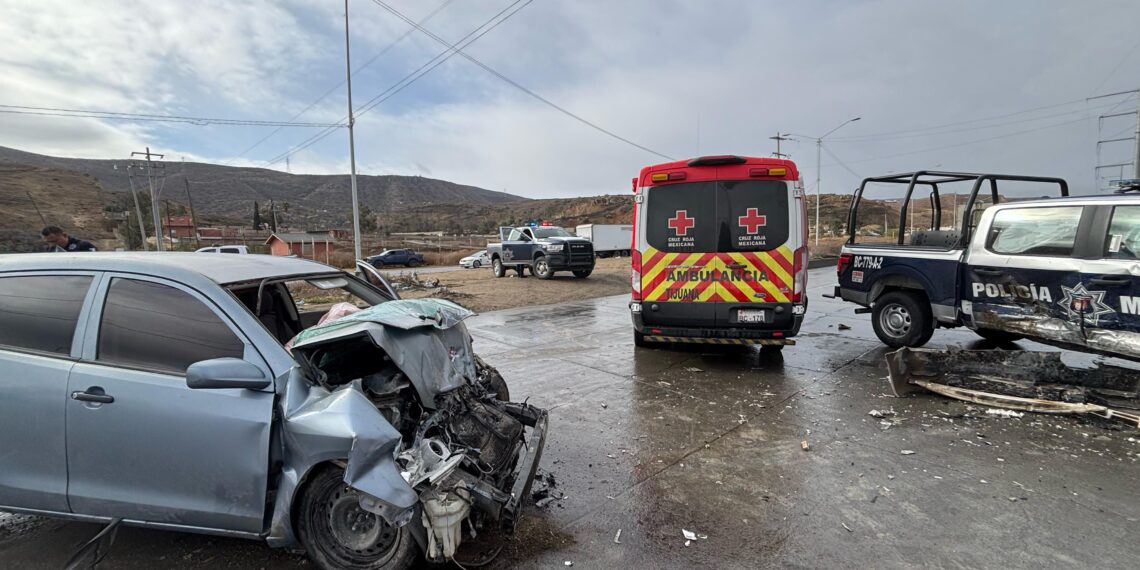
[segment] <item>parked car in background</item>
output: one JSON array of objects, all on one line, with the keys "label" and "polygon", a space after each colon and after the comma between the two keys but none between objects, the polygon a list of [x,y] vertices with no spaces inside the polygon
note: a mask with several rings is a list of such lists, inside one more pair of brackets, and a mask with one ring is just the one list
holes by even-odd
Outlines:
[{"label": "parked car in background", "polygon": [[491,259],[486,250],[481,250],[463,258],[459,262],[459,266],[463,268],[478,268],[490,265]]},{"label": "parked car in background", "polygon": [[196,253],[216,253],[239,254],[250,254],[248,247],[244,245],[222,245],[220,246],[215,246],[203,247],[197,250]]},{"label": "parked car in background", "polygon": [[416,267],[425,263],[424,256],[409,249],[390,249],[366,258],[366,261],[373,266],[379,268],[389,265],[403,265],[409,267]]},{"label": "parked car in background", "polygon": [[0,429],[4,463],[0,473],[0,510],[106,524],[122,524],[261,540],[272,546],[306,550],[316,568],[409,568],[422,552],[433,562],[451,560],[462,536],[460,527],[512,529],[527,498],[544,442],[546,411],[511,401],[504,379],[472,352],[471,338],[462,321],[473,313],[451,302],[431,299],[401,300],[372,267],[357,264],[367,281],[332,267],[303,259],[259,255],[243,258],[175,253],[111,253],[99,254],[0,254]]}]

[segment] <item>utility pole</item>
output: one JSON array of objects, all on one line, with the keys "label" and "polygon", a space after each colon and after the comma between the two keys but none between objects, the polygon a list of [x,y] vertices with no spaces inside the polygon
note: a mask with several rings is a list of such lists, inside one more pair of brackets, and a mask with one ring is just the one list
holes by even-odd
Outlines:
[{"label": "utility pole", "polygon": [[155,177],[151,157],[154,156],[160,159],[164,158],[164,154],[152,153],[147,146],[145,152],[131,152],[132,156],[140,155],[145,156],[147,165],[147,174],[150,193],[152,214],[156,235],[156,247],[158,251],[165,251],[165,244],[163,240],[162,224],[160,219],[158,207],[158,199],[155,184]]},{"label": "utility pole", "polygon": [[[1131,166],[1133,178],[1140,178],[1140,110],[1099,115],[1098,120],[1098,139],[1096,143],[1096,153],[1097,161],[1094,170],[1094,180],[1098,189],[1108,189],[1112,181],[1111,177],[1106,184],[1101,174],[1102,170],[1118,169],[1117,179],[1125,179],[1125,167]],[[1136,133],[1132,136],[1104,139],[1105,120],[1134,115],[1136,119]],[[1102,162],[1102,148],[1105,144],[1130,142],[1134,145],[1133,152],[1129,154],[1131,160],[1109,163]],[[1099,99],[1123,96],[1133,97],[1140,93],[1140,89],[1133,89],[1086,98],[1086,102]],[[1118,150],[1113,156],[1121,156],[1122,152]]]},{"label": "utility pole", "polygon": [[189,186],[188,179],[184,177],[184,182],[188,204],[190,212],[192,228],[194,232],[195,245],[196,249],[201,247],[200,242],[199,234],[196,222],[197,220],[193,205]]},{"label": "utility pole", "polygon": [[789,137],[787,132],[782,134],[778,131],[776,135],[768,138],[776,141],[777,148],[774,156],[781,158],[788,158],[788,156],[781,153],[781,142],[785,140],[795,140]]},{"label": "utility pole", "polygon": [[140,203],[133,182],[133,177],[132,170],[137,167],[132,164],[128,164],[127,169],[129,183],[138,219],[141,244],[143,251],[149,251],[145,229]]},{"label": "utility pole", "polygon": [[350,177],[353,227],[354,237],[354,253],[356,261],[362,259],[362,251],[360,222],[359,201],[356,174],[354,143],[354,120],[352,100],[351,68],[350,57],[349,23],[348,0],[345,0],[345,28],[347,92],[348,106],[348,126],[350,150],[350,166],[351,170]]}]

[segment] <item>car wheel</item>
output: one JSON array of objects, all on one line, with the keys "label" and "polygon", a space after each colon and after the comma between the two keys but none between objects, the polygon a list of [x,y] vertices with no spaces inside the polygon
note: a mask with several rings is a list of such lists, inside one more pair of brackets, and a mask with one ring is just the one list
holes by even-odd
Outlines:
[{"label": "car wheel", "polygon": [[412,259],[408,262],[407,266],[412,268],[416,267],[420,265],[420,261]]},{"label": "car wheel", "polygon": [[481,262],[477,260],[472,263],[472,267],[475,268],[480,268],[481,266]]},{"label": "car wheel", "polygon": [[377,268],[378,269],[382,269],[384,266],[384,262],[379,260],[377,260],[372,262],[373,267]]},{"label": "car wheel", "polygon": [[551,271],[548,261],[545,256],[538,256],[533,262],[532,269],[532,273],[541,279],[550,279],[553,275],[553,271]]},{"label": "car wheel", "polygon": [[982,338],[996,344],[1006,344],[1018,341],[1024,339],[1024,335],[991,329],[976,329],[974,332]]},{"label": "car wheel", "polygon": [[505,269],[500,258],[495,257],[492,261],[493,276],[497,278],[501,278],[505,276]]},{"label": "car wheel", "polygon": [[390,525],[379,516],[360,507],[359,503],[360,493],[343,482],[344,470],[334,467],[322,468],[311,476],[301,493],[296,520],[297,534],[309,557],[318,567],[327,570],[350,568],[366,568],[372,570],[410,568],[419,551],[407,526],[397,528]]},{"label": "car wheel", "polygon": [[649,348],[657,346],[657,343],[648,341],[646,339],[646,334],[634,330],[634,343],[636,347],[645,348]]},{"label": "car wheel", "polygon": [[934,326],[933,318],[929,303],[923,294],[911,291],[891,291],[877,299],[872,309],[872,324],[877,337],[885,344],[894,348],[905,347],[918,347],[924,345],[933,336]]},{"label": "car wheel", "polygon": [[572,272],[576,277],[581,278],[586,278],[590,276],[593,270],[576,270]]}]

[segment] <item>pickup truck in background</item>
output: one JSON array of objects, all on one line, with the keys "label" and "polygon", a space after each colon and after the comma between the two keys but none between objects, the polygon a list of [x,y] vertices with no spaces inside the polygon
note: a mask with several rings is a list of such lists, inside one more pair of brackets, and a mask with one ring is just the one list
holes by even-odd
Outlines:
[{"label": "pickup truck in background", "polygon": [[366,261],[374,267],[381,268],[387,265],[403,265],[409,267],[416,267],[424,264],[424,256],[409,249],[390,249],[366,258]]},{"label": "pickup truck in background", "polygon": [[[862,306],[856,312],[871,313],[873,329],[881,341],[892,347],[918,347],[929,341],[936,327],[968,327],[987,340],[1003,344],[1023,338],[1067,348],[1140,360],[1140,195],[1119,194],[1069,197],[1066,181],[1056,178],[923,171],[867,179],[854,196],[848,218],[849,238],[838,261],[836,295]],[[891,243],[861,242],[858,207],[867,183],[907,184],[897,227],[905,230]],[[943,223],[939,187],[955,182],[973,183],[964,208]],[[1017,201],[999,193],[999,181],[1007,192],[1027,183],[1059,189],[1059,197]],[[905,221],[916,186],[930,191],[930,204],[916,211],[921,229],[907,231]]]},{"label": "pickup truck in background", "polygon": [[591,241],[597,257],[604,258],[615,256],[629,257],[633,235],[633,224],[583,224],[577,226],[575,230],[576,235]]},{"label": "pickup truck in background", "polygon": [[508,268],[514,268],[522,278],[527,268],[540,279],[549,279],[558,271],[571,271],[576,277],[585,278],[589,276],[594,268],[595,258],[593,247],[589,240],[572,235],[563,228],[552,226],[529,227],[525,226],[512,229],[501,243],[489,243],[487,250],[495,277],[504,277]]}]

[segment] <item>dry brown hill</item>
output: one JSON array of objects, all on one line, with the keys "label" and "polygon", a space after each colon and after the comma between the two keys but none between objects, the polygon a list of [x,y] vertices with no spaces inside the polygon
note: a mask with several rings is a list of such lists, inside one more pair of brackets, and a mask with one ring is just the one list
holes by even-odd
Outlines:
[{"label": "dry brown hill", "polygon": [[63,226],[71,235],[91,240],[101,247],[113,245],[115,222],[104,213],[104,192],[94,178],[86,174],[49,168],[0,162],[0,253],[35,251],[45,249],[38,232],[47,224]]}]

